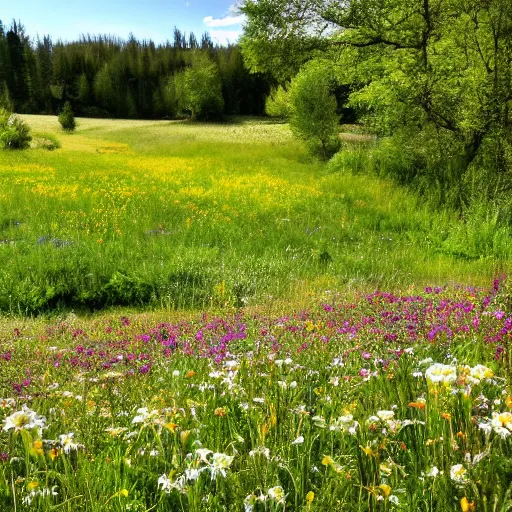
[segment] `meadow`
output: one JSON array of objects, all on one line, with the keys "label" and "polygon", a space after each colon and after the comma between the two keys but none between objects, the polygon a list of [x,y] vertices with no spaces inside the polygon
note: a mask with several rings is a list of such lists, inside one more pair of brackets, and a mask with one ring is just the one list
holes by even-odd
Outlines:
[{"label": "meadow", "polygon": [[[510,237],[508,231],[493,229],[493,218],[465,224],[457,213],[432,208],[425,200],[387,181],[358,171],[364,161],[370,167],[372,140],[352,133],[343,135],[345,149],[326,165],[312,159],[290,135],[288,125],[244,118],[223,124],[80,119],[76,133],[62,134],[54,117],[23,116],[35,132],[33,149],[0,153],[0,481],[0,508],[11,511],[117,511],[242,512],[512,511],[512,313],[512,288],[508,278]],[[42,147],[57,136],[62,147],[50,151]]]},{"label": "meadow", "polygon": [[498,280],[488,290],[469,287],[419,289],[409,294],[374,293],[359,294],[350,301],[338,296],[290,314],[270,315],[264,310],[200,315],[193,318],[162,321],[151,314],[96,318],[93,322],[71,315],[57,322],[21,322],[0,344],[0,418],[4,418],[0,439],[0,503],[4,510],[126,511],[348,511],[509,511],[512,506],[512,405],[510,336],[512,331],[509,284]]},{"label": "meadow", "polygon": [[[60,309],[90,311],[112,306],[148,307],[175,310],[231,306],[239,307],[317,295],[329,290],[370,288],[399,289],[414,284],[458,282],[483,285],[508,268],[508,237],[489,230],[483,241],[471,235],[456,214],[436,211],[420,199],[387,181],[353,173],[346,156],[327,166],[312,159],[298,142],[293,140],[287,125],[248,119],[213,126],[180,122],[121,121],[80,119],[76,133],[63,134],[55,117],[24,116],[33,129],[36,148],[20,152],[3,152],[0,156],[0,309],[5,313],[27,315]],[[51,152],[40,146],[46,132],[58,138],[62,147]]]}]

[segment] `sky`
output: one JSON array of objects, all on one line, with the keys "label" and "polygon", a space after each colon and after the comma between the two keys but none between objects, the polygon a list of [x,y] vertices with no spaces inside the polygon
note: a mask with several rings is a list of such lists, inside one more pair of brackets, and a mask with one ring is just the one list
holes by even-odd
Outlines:
[{"label": "sky", "polygon": [[31,37],[50,35],[53,40],[74,41],[82,34],[108,34],[127,39],[131,32],[138,39],[151,39],[157,44],[173,40],[173,30],[175,26],[187,33],[194,32],[199,40],[203,32],[209,32],[213,41],[219,44],[235,43],[242,30],[242,18],[237,12],[232,0],[28,0],[8,1],[0,0],[0,18],[5,26],[10,26],[12,19],[20,20],[25,27],[27,34]]}]

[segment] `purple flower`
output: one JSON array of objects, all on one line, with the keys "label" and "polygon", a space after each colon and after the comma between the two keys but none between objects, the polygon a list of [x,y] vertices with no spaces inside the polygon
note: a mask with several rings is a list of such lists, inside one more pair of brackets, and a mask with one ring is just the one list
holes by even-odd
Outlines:
[{"label": "purple flower", "polygon": [[141,374],[145,374],[148,373],[151,367],[151,365],[150,364],[147,364],[140,366],[139,369],[138,369]]}]

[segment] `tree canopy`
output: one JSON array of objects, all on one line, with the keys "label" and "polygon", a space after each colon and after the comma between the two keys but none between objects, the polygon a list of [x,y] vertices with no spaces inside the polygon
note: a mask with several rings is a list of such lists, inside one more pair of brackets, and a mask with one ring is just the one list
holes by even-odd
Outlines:
[{"label": "tree canopy", "polygon": [[[243,0],[241,9],[247,16],[246,32],[241,42],[242,51],[252,71],[271,72],[277,81],[287,82],[305,62],[320,57],[330,59],[339,82],[351,86],[350,105],[357,108],[360,117],[380,135],[392,135],[407,131],[409,141],[416,136],[424,149],[424,158],[431,158],[434,153],[456,156],[460,163],[460,177],[465,176],[476,158],[484,159],[488,169],[492,168],[493,190],[507,191],[512,182],[508,176],[512,161],[510,128],[512,92],[512,3],[508,0],[349,0],[341,2],[333,0]],[[481,184],[489,181],[481,175]]]}]

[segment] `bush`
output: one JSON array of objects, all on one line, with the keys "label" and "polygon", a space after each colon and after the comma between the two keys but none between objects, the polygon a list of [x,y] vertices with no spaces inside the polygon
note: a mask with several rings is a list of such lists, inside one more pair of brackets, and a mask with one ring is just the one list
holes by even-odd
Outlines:
[{"label": "bush", "polygon": [[63,129],[67,131],[73,131],[76,126],[74,115],[70,102],[66,102],[62,111],[59,115],[58,119]]},{"label": "bush", "polygon": [[61,145],[59,141],[53,134],[49,133],[39,133],[34,135],[30,147],[34,149],[44,149],[52,151],[61,147]]},{"label": "bush", "polygon": [[31,139],[29,126],[20,118],[4,109],[0,109],[0,147],[7,149],[23,149],[28,147]]}]

